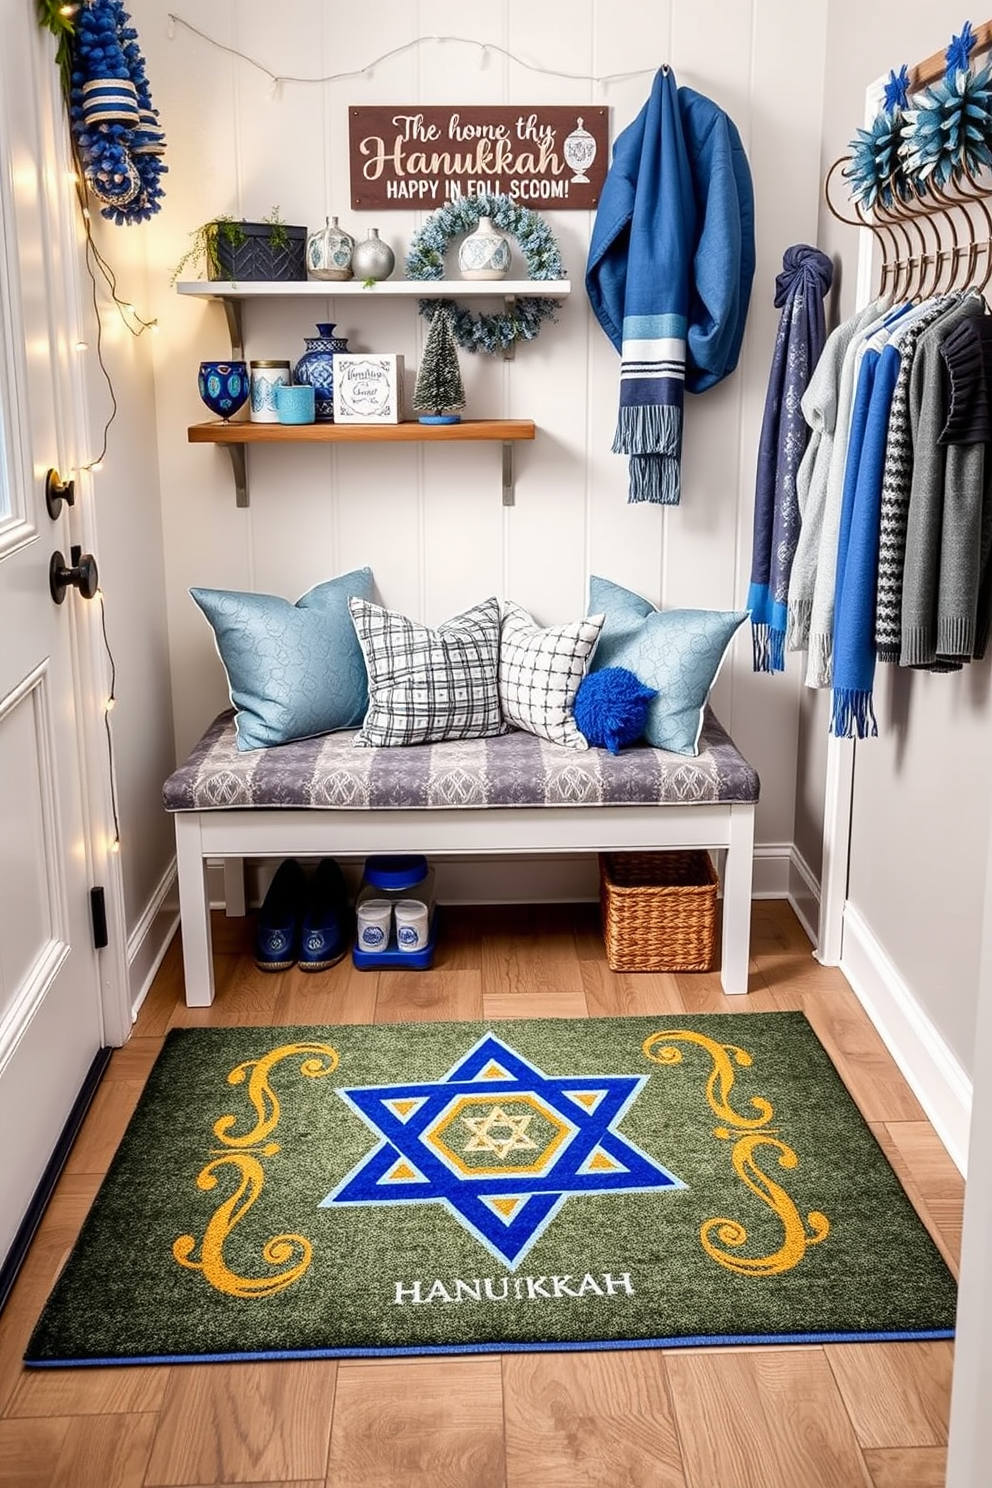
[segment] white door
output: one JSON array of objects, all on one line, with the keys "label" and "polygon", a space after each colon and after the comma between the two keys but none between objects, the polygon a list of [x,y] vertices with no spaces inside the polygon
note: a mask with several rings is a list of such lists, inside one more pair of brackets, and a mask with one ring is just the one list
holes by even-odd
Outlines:
[{"label": "white door", "polygon": [[91,853],[84,827],[71,628],[87,618],[78,613],[84,602],[73,588],[59,607],[49,595],[49,564],[54,549],[70,553],[67,507],[53,521],[44,498],[45,470],[71,463],[73,329],[67,322],[67,293],[61,251],[70,196],[55,147],[58,115],[52,104],[56,75],[35,20],[35,7],[20,0],[0,0],[0,377],[0,1134],[0,1262],[5,1257],[91,1064],[103,1042],[99,961],[92,947],[89,898]]}]

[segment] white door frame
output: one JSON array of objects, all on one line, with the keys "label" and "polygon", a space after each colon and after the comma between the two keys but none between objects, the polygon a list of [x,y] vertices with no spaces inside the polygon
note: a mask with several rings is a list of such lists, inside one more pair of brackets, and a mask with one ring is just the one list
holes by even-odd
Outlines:
[{"label": "white door frame", "polygon": [[[76,500],[69,513],[71,540],[100,558],[92,475],[80,466],[95,458],[102,436],[102,425],[89,410],[81,360],[72,350],[93,316],[92,302],[85,292],[85,230],[78,203],[75,173],[54,53],[54,39],[43,33],[38,52],[38,65],[50,67],[50,86],[37,88],[39,98],[48,99],[47,117],[40,121],[47,143],[46,151],[51,169],[45,172],[45,210],[49,221],[54,269],[49,308],[54,343],[63,346],[63,364],[68,370],[65,402],[56,412],[61,475],[76,481]],[[109,674],[98,598],[88,603],[73,603],[70,608],[70,630],[85,840],[90,884],[104,886],[109,944],[99,952],[103,1045],[119,1046],[127,1040],[132,1026],[126,948],[126,925],[120,857],[113,840],[114,802],[105,714]],[[34,472],[35,479],[44,479],[44,472]]]}]

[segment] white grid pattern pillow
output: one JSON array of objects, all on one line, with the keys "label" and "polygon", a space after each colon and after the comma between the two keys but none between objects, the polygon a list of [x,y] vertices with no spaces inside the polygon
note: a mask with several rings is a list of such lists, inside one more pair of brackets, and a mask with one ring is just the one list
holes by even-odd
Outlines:
[{"label": "white grid pattern pillow", "polygon": [[573,709],[576,692],[586,673],[605,619],[601,613],[579,621],[545,628],[538,627],[526,610],[512,601],[505,602],[500,636],[499,691],[504,720],[541,738],[579,750],[589,746],[574,721]]},{"label": "white grid pattern pillow", "polygon": [[357,597],[348,603],[368,673],[369,706],[354,744],[361,746],[392,746],[497,735],[504,732],[498,688],[498,664],[500,617],[498,599],[491,598],[442,624],[435,630]]}]

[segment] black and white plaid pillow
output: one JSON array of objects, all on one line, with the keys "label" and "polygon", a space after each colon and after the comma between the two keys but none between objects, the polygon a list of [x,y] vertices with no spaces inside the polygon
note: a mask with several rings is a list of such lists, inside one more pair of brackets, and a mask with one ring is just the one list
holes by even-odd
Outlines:
[{"label": "black and white plaid pillow", "polygon": [[499,690],[503,715],[507,722],[546,740],[578,749],[588,749],[587,741],[574,722],[573,709],[576,692],[586,673],[605,619],[601,613],[576,622],[544,628],[537,626],[530,615],[514,601],[505,602],[500,637]]},{"label": "black and white plaid pillow", "polygon": [[369,707],[354,744],[361,746],[391,746],[489,736],[505,732],[500,706],[498,676],[500,616],[498,599],[489,599],[433,629],[357,597],[348,603],[368,672]]}]

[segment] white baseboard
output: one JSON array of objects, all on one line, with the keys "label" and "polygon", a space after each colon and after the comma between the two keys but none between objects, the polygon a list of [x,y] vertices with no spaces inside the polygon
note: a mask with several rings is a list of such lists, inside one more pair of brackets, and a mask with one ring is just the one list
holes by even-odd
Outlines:
[{"label": "white baseboard", "polygon": [[147,995],[155,975],[179,924],[178,899],[176,893],[176,861],[172,859],[150,899],[138,922],[128,937],[127,956],[129,992],[133,1021]]},{"label": "white baseboard", "polygon": [[786,895],[812,945],[816,947],[818,935],[820,892],[818,880],[800,852],[793,846],[790,853],[788,890]]},{"label": "white baseboard", "polygon": [[[439,903],[468,905],[555,902],[590,902],[598,900],[598,867],[596,855],[571,855],[535,856],[531,855],[488,857],[483,856],[440,858],[434,861],[436,897]],[[246,867],[246,896],[248,905],[256,907],[261,901],[274,865],[249,861]],[[225,901],[222,865],[211,862],[207,871],[211,905],[222,907]],[[352,889],[357,889],[361,874],[361,864],[343,860],[342,867]]]},{"label": "white baseboard", "polygon": [[752,899],[779,899],[788,897],[790,853],[790,845],[773,843],[763,844],[757,843],[754,849]]},{"label": "white baseboard", "polygon": [[959,1171],[966,1174],[972,1095],[972,1082],[858,911],[848,903],[844,913],[843,947],[840,968],[902,1072]]}]

